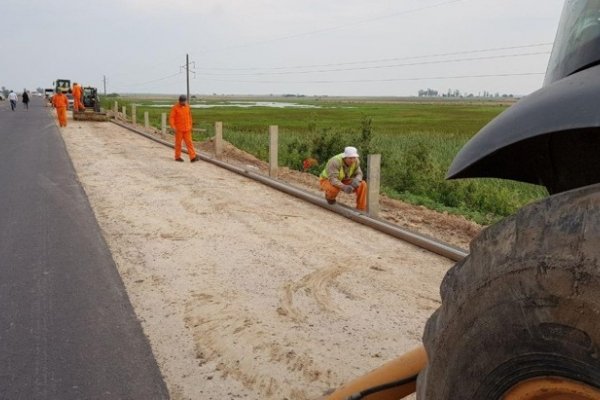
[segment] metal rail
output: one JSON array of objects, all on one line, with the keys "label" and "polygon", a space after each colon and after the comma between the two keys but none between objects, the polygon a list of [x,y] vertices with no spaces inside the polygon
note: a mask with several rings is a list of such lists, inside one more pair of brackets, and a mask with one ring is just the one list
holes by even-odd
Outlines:
[{"label": "metal rail", "polygon": [[[371,217],[352,208],[342,205],[329,205],[324,198],[305,191],[272,178],[261,175],[243,168],[234,166],[210,157],[198,151],[197,154],[200,159],[249,178],[288,194],[309,202],[367,226],[452,260],[459,261],[468,255],[467,251],[421,234],[414,233],[385,221]],[[113,123],[163,145],[173,148],[173,144],[116,120],[110,119]],[[187,153],[186,149],[181,150]]]}]

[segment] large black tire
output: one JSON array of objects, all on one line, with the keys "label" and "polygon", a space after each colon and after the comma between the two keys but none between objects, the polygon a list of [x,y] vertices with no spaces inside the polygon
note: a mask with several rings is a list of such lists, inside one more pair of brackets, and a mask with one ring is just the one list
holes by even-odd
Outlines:
[{"label": "large black tire", "polygon": [[441,287],[442,305],[427,322],[423,339],[428,357],[428,366],[418,375],[417,400],[476,399],[497,400],[511,387],[524,379],[541,376],[558,376],[575,380],[600,388],[600,184],[559,194],[523,208],[516,215],[507,218],[483,231],[471,244],[470,255],[451,269],[444,278]]}]

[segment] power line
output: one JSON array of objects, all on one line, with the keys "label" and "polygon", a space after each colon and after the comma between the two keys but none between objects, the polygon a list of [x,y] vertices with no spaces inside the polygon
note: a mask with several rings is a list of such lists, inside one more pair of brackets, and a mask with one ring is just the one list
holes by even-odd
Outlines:
[{"label": "power line", "polygon": [[[161,62],[155,63],[151,65],[146,64],[145,63],[143,67],[146,72],[148,72],[148,70],[153,70],[166,65],[171,65],[179,63],[178,59],[179,57],[178,55],[177,57],[173,57],[168,60],[165,60]],[[119,77],[132,75],[140,73],[137,71],[133,71],[131,72],[119,72],[110,74],[111,77]]]},{"label": "power line", "polygon": [[[518,53],[514,54],[452,59],[385,65],[381,65],[351,68],[340,68],[319,70],[276,72],[264,72],[232,74],[209,73],[203,72],[202,75],[215,76],[249,76],[282,75],[336,72],[390,68],[456,62],[473,61],[501,58],[517,57],[549,54],[549,52],[532,52],[528,53]],[[407,57],[382,59],[362,62],[354,62],[334,64],[328,64],[314,65],[313,67],[323,67],[341,65],[353,65],[381,61],[406,60],[433,57],[439,57],[451,55],[469,54],[505,50],[543,46],[553,44],[551,43],[541,43],[529,45],[514,46],[475,50],[471,50],[449,53],[442,53],[427,55]],[[141,86],[169,79],[177,76],[183,73],[181,69],[179,72],[147,81],[123,85],[118,86],[133,87]],[[190,67],[189,71],[195,73],[205,68],[190,69]],[[272,70],[279,70],[287,67],[273,67]],[[339,81],[340,83],[351,82],[360,82],[364,80],[357,81]],[[251,70],[254,68],[241,68],[238,70]],[[313,83],[325,82],[327,81],[309,81]],[[265,81],[248,81],[251,82],[267,82]],[[301,66],[286,68],[301,68]],[[311,66],[307,64],[306,68],[310,68]],[[274,81],[273,83],[284,83]],[[230,81],[233,82],[241,82],[239,81]]]},{"label": "power line", "polygon": [[550,54],[548,52],[533,52],[529,53],[524,53],[501,55],[478,57],[473,57],[453,59],[429,61],[374,66],[361,67],[326,69],[317,70],[297,71],[275,72],[240,73],[231,74],[223,73],[204,73],[204,75],[215,76],[253,76],[276,75],[284,75],[303,74],[318,73],[339,72],[365,70],[369,70],[423,65],[438,64],[471,61],[478,61],[492,59],[506,58],[519,57]]},{"label": "power line", "polygon": [[393,78],[383,79],[372,79],[350,80],[320,80],[298,81],[278,81],[256,80],[233,80],[211,79],[214,81],[234,83],[259,83],[282,84],[305,84],[309,83],[322,84],[347,83],[364,83],[383,82],[406,81],[434,80],[451,79],[481,78],[502,77],[521,76],[544,75],[546,72],[525,72],[521,73],[511,73],[493,74],[471,75],[442,76],[424,77]]},{"label": "power line", "polygon": [[136,86],[140,86],[161,81],[180,75],[184,72],[182,71],[181,71],[174,74],[155,79],[148,81],[136,83],[125,85],[119,85],[122,86],[129,87]]},{"label": "power line", "polygon": [[[343,24],[327,28],[325,28],[288,35],[270,39],[223,47],[217,49],[213,49],[212,51],[219,50],[226,50],[242,48],[265,44],[285,40],[333,31],[372,22],[397,16],[410,14],[426,10],[440,7],[455,3],[463,2],[469,0],[451,0],[431,5],[393,13],[380,16],[357,21],[351,23]],[[208,50],[203,52],[204,53],[210,52],[212,50]]]},{"label": "power line", "polygon": [[428,58],[442,57],[465,54],[470,54],[519,49],[546,46],[552,45],[552,42],[547,42],[545,43],[540,43],[524,45],[492,48],[460,51],[456,52],[441,53],[425,55],[405,57],[397,57],[380,59],[357,61],[336,63],[305,65],[289,66],[267,67],[240,67],[236,68],[220,67],[200,67],[195,70],[200,71],[214,70],[233,71],[260,70],[275,70],[290,69],[313,68],[336,66],[353,65],[406,60]]}]

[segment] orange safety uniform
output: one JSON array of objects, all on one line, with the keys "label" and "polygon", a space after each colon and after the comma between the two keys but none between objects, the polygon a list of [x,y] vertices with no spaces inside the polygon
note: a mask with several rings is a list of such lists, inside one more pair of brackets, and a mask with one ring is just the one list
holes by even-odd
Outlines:
[{"label": "orange safety uniform", "polygon": [[82,96],[82,89],[80,85],[76,84],[74,84],[72,90],[73,97],[74,101],[73,108],[74,111],[80,111],[78,110],[84,111],[85,107],[81,100]]},{"label": "orange safety uniform", "polygon": [[52,98],[52,103],[53,107],[55,107],[57,111],[57,115],[60,127],[67,127],[67,116],[68,100],[65,95],[61,93],[56,93]]},{"label": "orange safety uniform", "polygon": [[[366,211],[367,199],[367,184],[365,181],[361,181],[358,187],[354,191],[356,194],[356,208],[361,211]],[[341,190],[340,188],[335,186],[327,179],[320,179],[320,187],[325,193],[327,199],[335,199]],[[345,185],[350,185],[353,179],[343,179],[341,182]]]},{"label": "orange safety uniform", "polygon": [[192,117],[190,108],[188,104],[183,105],[177,102],[172,108],[169,117],[169,122],[171,127],[175,132],[175,159],[179,159],[181,157],[182,145],[182,140],[185,142],[190,160],[195,159],[196,153],[192,141]]},{"label": "orange safety uniform", "polygon": [[356,162],[350,165],[346,165],[344,161],[344,152],[331,158],[326,165],[320,176],[320,188],[325,192],[325,196],[328,201],[334,201],[344,185],[351,185],[352,181],[356,178],[359,182],[357,187],[352,189],[352,192],[356,193],[356,208],[361,211],[366,211],[367,201],[367,184],[363,179],[363,174],[360,165],[360,161],[357,157]]}]

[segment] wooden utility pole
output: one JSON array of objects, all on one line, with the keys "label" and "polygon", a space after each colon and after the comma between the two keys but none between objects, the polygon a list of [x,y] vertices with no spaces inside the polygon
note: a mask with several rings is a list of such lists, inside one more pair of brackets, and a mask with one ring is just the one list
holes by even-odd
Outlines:
[{"label": "wooden utility pole", "polygon": [[190,55],[186,54],[186,74],[187,92],[187,103],[190,104],[190,96],[189,77],[189,56]]},{"label": "wooden utility pole", "polygon": [[[189,55],[187,53],[186,56],[186,62],[184,66],[179,68],[185,68],[186,74],[186,86],[187,90],[186,94],[188,105],[190,101],[190,85],[189,81],[190,67]],[[193,63],[195,68],[195,64],[193,61],[192,65]],[[192,72],[195,74],[194,70]]]}]

